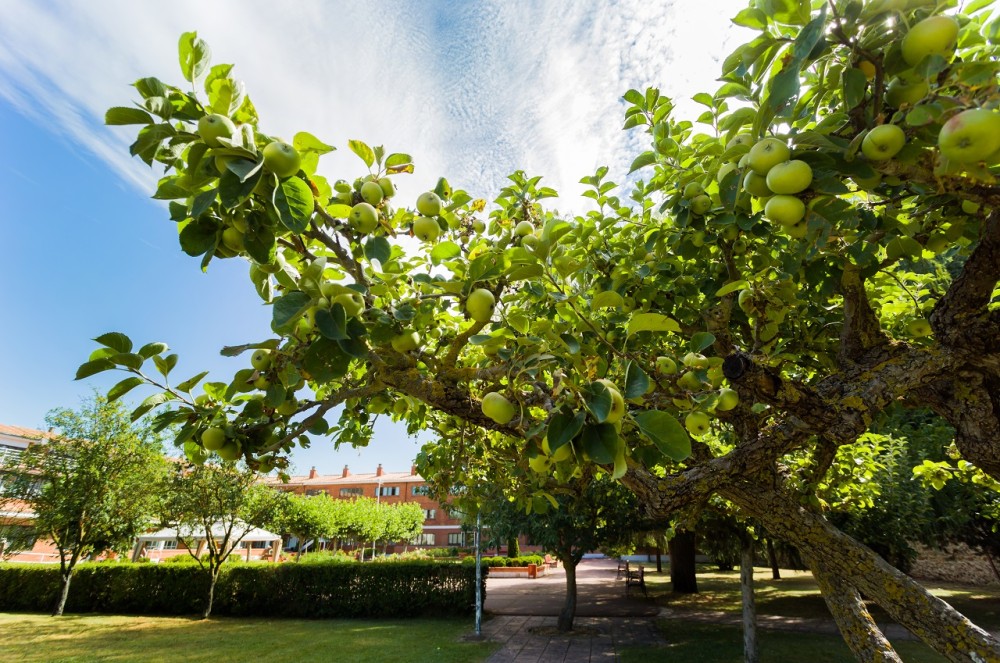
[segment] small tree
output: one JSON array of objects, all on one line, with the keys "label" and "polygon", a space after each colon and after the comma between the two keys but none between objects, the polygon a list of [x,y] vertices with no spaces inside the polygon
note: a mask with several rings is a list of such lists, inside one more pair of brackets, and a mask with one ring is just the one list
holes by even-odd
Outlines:
[{"label": "small tree", "polygon": [[33,445],[3,469],[5,489],[0,501],[0,510],[32,511],[34,532],[51,540],[58,551],[62,584],[53,615],[62,616],[76,564],[82,559],[107,550],[124,550],[148,525],[154,512],[155,488],[166,468],[159,441],[142,425],[133,424],[122,405],[98,396],[85,402],[78,411],[62,409],[52,411],[46,418],[47,423],[60,431],[57,438]]},{"label": "small tree", "polygon": [[272,526],[284,534],[290,534],[296,537],[299,542],[296,560],[301,560],[303,549],[307,541],[323,538],[331,538],[336,532],[335,514],[336,502],[326,494],[309,496],[305,495],[283,494]]},{"label": "small tree", "polygon": [[385,528],[383,537],[384,549],[389,543],[400,542],[409,542],[422,533],[425,516],[423,508],[418,503],[410,502],[387,505],[382,505],[385,510]]},{"label": "small tree", "polygon": [[163,526],[176,528],[177,536],[200,566],[211,578],[203,618],[210,617],[214,599],[214,590],[223,565],[237,545],[255,528],[272,521],[282,498],[278,492],[257,482],[258,473],[231,463],[206,463],[202,465],[178,465],[167,482],[163,502]]}]

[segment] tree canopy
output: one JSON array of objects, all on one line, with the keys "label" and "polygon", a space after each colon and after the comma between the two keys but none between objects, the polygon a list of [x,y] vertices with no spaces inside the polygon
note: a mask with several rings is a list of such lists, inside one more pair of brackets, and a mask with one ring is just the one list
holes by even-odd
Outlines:
[{"label": "tree canopy", "polygon": [[[319,174],[320,157],[334,148],[305,131],[285,143],[270,135],[230,65],[210,63],[210,48],[192,32],[179,40],[184,89],[148,77],[135,82],[138,105],[109,109],[107,123],[140,125],[131,154],[167,170],[153,197],[168,201],[182,249],[206,268],[216,259],[248,260],[252,286],[273,311],[271,331],[223,353],[250,357],[229,382],[203,382],[204,373],[169,383],[178,357],[156,342],[137,349],[123,333],[106,334],[78,377],[116,368],[131,374],[111,390],[115,398],[144,383],[157,387],[136,414],[164,405],[157,425],[178,425],[189,454],[209,446],[262,468],[281,467],[293,445],[328,432],[342,443],[367,444],[377,415],[442,432],[441,445],[524,478],[527,497],[555,502],[552,486],[591,471],[606,472],[635,492],[649,521],[663,521],[717,493],[804,553],[851,648],[863,660],[899,660],[860,600],[862,593],[952,661],[1000,658],[998,641],[831,524],[810,497],[843,445],[854,444],[890,405],[928,408],[955,428],[955,450],[986,491],[1000,478],[1000,309],[996,289],[1000,275],[998,21],[992,3],[921,0],[756,0],[732,20],[759,33],[723,60],[719,81],[693,98],[706,108],[698,118],[674,118],[672,100],[655,88],[624,93],[624,129],[644,133],[649,148],[635,157],[630,174],[599,170],[583,178],[592,207],[580,216],[561,215],[547,205],[557,194],[537,176],[515,171],[490,204],[444,180],[414,201],[396,201],[394,181],[416,168],[411,156],[349,139],[360,168],[335,180]],[[456,472],[433,461],[455,452],[423,455],[423,474]],[[790,468],[804,455],[813,481],[793,482]]]}]

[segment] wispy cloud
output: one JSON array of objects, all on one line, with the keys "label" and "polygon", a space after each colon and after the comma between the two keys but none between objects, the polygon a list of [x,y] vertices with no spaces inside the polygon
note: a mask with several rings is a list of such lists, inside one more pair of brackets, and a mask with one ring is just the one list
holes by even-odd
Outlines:
[{"label": "wispy cloud", "polygon": [[[742,37],[726,26],[745,0],[653,2],[634,0],[604,3],[493,1],[332,3],[315,0],[287,3],[251,1],[144,3],[104,0],[28,3],[0,0],[5,21],[0,22],[0,95],[10,105],[95,154],[141,190],[150,191],[155,175],[127,156],[128,130],[101,126],[106,107],[129,104],[134,92],[126,84],[149,74],[180,84],[175,45],[180,32],[195,29],[212,45],[217,62],[234,62],[264,120],[263,131],[288,137],[304,128],[341,147],[352,137],[414,155],[419,169],[404,193],[431,185],[439,173],[477,195],[492,196],[515,167],[540,175],[564,194],[560,209],[577,209],[578,180],[605,163],[620,181],[634,155],[642,149],[640,132],[621,132],[623,91],[655,84],[678,103],[680,114],[693,119],[698,110],[685,100],[700,89],[714,89],[721,57]],[[324,172],[333,177],[358,175],[360,163],[344,149],[324,160]]]}]

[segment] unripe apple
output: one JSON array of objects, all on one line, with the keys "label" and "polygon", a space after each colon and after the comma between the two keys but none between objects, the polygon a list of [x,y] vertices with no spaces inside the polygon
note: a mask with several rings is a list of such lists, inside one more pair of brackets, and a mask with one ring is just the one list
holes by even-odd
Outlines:
[{"label": "unripe apple", "polygon": [[788,195],[775,195],[768,200],[765,206],[765,215],[772,221],[786,227],[795,225],[804,218],[806,210],[805,205],[801,200],[794,196]]},{"label": "unripe apple", "polygon": [[902,149],[906,141],[905,133],[898,125],[886,124],[873,128],[865,137],[862,142],[861,151],[868,158],[874,161],[890,159]]},{"label": "unripe apple", "polygon": [[522,237],[532,234],[534,230],[534,225],[529,221],[525,220],[518,223],[515,227],[514,231],[514,235]]},{"label": "unripe apple", "polygon": [[927,56],[932,55],[941,55],[947,60],[951,59],[955,49],[960,26],[957,21],[949,16],[939,15],[933,15],[912,26],[903,39],[901,46],[904,60],[911,66],[915,66]]},{"label": "unripe apple", "polygon": [[766,176],[759,175],[751,170],[747,172],[743,180],[743,189],[751,195],[760,198],[766,198],[774,194],[768,187],[766,181]]},{"label": "unripe apple", "polygon": [[382,201],[385,196],[382,188],[378,182],[370,181],[363,184],[360,192],[363,200],[373,206],[378,206]]},{"label": "unripe apple", "polygon": [[683,373],[677,381],[677,385],[689,391],[699,391],[702,387],[702,383],[696,374],[694,370]]},{"label": "unripe apple", "polygon": [[808,233],[808,225],[805,220],[801,220],[793,225],[785,226],[781,226],[781,229],[785,234],[794,239],[802,239],[806,237]]},{"label": "unripe apple", "polygon": [[919,318],[911,321],[908,323],[906,328],[908,333],[915,338],[920,338],[928,336],[932,334],[932,330],[931,326],[927,320],[923,318]]},{"label": "unripe apple", "polygon": [[234,227],[227,227],[222,234],[222,240],[226,247],[238,253],[242,252],[245,248],[244,239],[244,234]]},{"label": "unripe apple", "polygon": [[209,114],[200,118],[198,122],[198,134],[208,147],[223,147],[219,140],[220,137],[231,138],[236,130],[235,124],[226,116],[219,114]]},{"label": "unripe apple", "polygon": [[395,195],[396,189],[391,179],[387,177],[382,177],[377,182],[382,191],[384,199],[390,198]]},{"label": "unripe apple", "polygon": [[467,312],[472,319],[479,322],[485,322],[490,320],[493,314],[495,305],[495,297],[491,291],[483,288],[479,288],[471,292],[466,301],[465,307]]},{"label": "unripe apple", "polygon": [[800,160],[789,160],[775,165],[769,170],[766,176],[766,184],[769,189],[776,194],[794,194],[802,192],[809,187],[813,179],[813,172],[808,163]]},{"label": "unripe apple", "polygon": [[720,389],[716,406],[716,410],[721,411],[729,411],[736,407],[739,401],[738,393],[735,390],[727,388]]},{"label": "unripe apple", "polygon": [[601,379],[596,381],[605,386],[612,398],[612,405],[608,415],[603,423],[615,424],[621,421],[625,413],[625,404],[622,396],[616,385],[612,381],[605,379]]},{"label": "unripe apple", "polygon": [[225,430],[220,427],[211,427],[206,429],[201,436],[202,446],[209,451],[217,451],[225,445],[227,438]]},{"label": "unripe apple", "polygon": [[498,392],[489,392],[482,398],[481,407],[483,413],[498,424],[505,425],[509,423],[514,417],[516,413],[516,408],[508,399]]},{"label": "unripe apple", "polygon": [[938,146],[942,155],[949,160],[964,163],[984,161],[1000,148],[1000,114],[987,109],[978,108],[963,111],[952,117],[942,126],[938,138]]},{"label": "unripe apple", "polygon": [[242,454],[241,445],[235,440],[228,440],[223,446],[216,451],[216,452],[222,460],[231,462],[239,459]]},{"label": "unripe apple", "polygon": [[359,293],[355,292],[343,293],[333,298],[332,304],[339,304],[344,308],[346,316],[350,318],[356,317],[364,311],[365,305],[363,296]]},{"label": "unripe apple", "polygon": [[301,158],[297,150],[289,144],[279,141],[275,141],[268,144],[263,150],[264,167],[278,177],[283,179],[296,174],[300,168]]},{"label": "unripe apple", "polygon": [[743,310],[746,315],[751,316],[757,311],[753,301],[754,297],[754,292],[748,288],[740,291],[738,298],[738,304],[742,311]]},{"label": "unripe apple", "polygon": [[475,219],[472,223],[472,230],[477,234],[482,234],[486,229],[486,225],[483,221],[479,219]]},{"label": "unripe apple", "polygon": [[693,352],[689,352],[682,359],[683,364],[689,368],[700,369],[708,367],[709,363],[709,359],[702,354]]},{"label": "unripe apple", "polygon": [[973,215],[979,212],[981,206],[979,203],[969,200],[963,200],[961,203],[961,208],[962,212],[969,215]]},{"label": "unripe apple", "polygon": [[692,199],[705,193],[704,187],[700,182],[694,181],[689,183],[684,187],[682,195],[686,199]]},{"label": "unripe apple", "polygon": [[685,427],[691,435],[699,437],[708,432],[710,423],[708,415],[700,411],[692,411],[685,417]]},{"label": "unripe apple", "polygon": [[900,78],[895,78],[890,83],[886,91],[886,100],[889,105],[895,108],[899,108],[905,105],[914,105],[923,99],[927,94],[929,90],[929,84],[925,81],[920,81],[909,83]]},{"label": "unripe apple", "polygon": [[413,223],[412,229],[415,237],[425,242],[434,242],[440,234],[441,229],[436,220],[428,216],[418,216]]},{"label": "unripe apple", "polygon": [[261,348],[254,351],[254,352],[251,356],[251,364],[253,368],[259,371],[265,371],[271,366],[271,351],[266,349]]},{"label": "unripe apple", "polygon": [[712,200],[708,195],[700,194],[692,199],[690,202],[690,208],[692,213],[701,216],[708,212],[712,207]]},{"label": "unripe apple", "polygon": [[748,166],[759,175],[765,176],[774,165],[789,160],[791,153],[786,143],[776,138],[768,137],[756,142],[748,153]]},{"label": "unripe apple", "polygon": [[744,145],[751,147],[754,143],[753,137],[748,134],[739,134],[735,136],[726,144],[725,148],[727,151],[739,145]]},{"label": "unripe apple", "polygon": [[415,331],[411,331],[398,334],[391,339],[391,347],[398,352],[409,352],[419,347],[421,340],[420,334]]},{"label": "unripe apple", "polygon": [[664,374],[673,374],[677,372],[677,364],[672,358],[664,356],[660,356],[656,358],[655,364],[657,372]]},{"label": "unripe apple", "polygon": [[439,215],[441,211],[441,200],[435,192],[430,191],[420,194],[416,202],[416,207],[419,213],[425,216],[430,217]]},{"label": "unripe apple", "polygon": [[360,202],[353,206],[348,219],[352,228],[359,233],[365,235],[372,233],[378,226],[378,212],[369,202]]}]

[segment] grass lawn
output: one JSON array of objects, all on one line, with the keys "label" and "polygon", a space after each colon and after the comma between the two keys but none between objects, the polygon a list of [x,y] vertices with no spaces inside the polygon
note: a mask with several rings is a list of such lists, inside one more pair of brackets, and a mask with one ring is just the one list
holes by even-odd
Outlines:
[{"label": "grass lawn", "polygon": [[207,621],[184,618],[76,615],[53,618],[47,615],[0,613],[0,661],[60,663],[76,662],[173,660],[189,662],[251,661],[262,660],[279,661],[348,660],[354,663],[425,660],[437,663],[457,663],[483,661],[497,646],[493,644],[460,642],[458,638],[473,631],[473,620],[322,620],[312,621],[214,618]]}]

